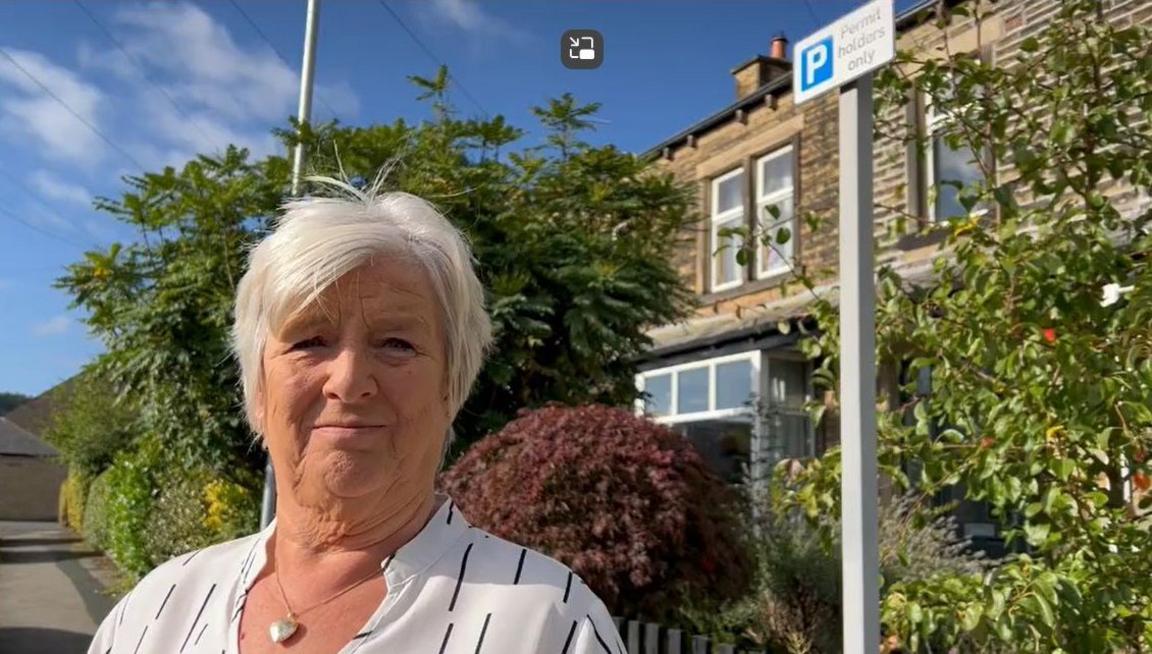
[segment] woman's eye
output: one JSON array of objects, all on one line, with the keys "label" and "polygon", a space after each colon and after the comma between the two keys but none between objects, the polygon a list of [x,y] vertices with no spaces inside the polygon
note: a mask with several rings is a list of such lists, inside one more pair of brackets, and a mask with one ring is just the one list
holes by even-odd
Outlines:
[{"label": "woman's eye", "polygon": [[292,350],[305,349],[311,347],[323,345],[323,339],[318,336],[297,342],[291,348]]},{"label": "woman's eye", "polygon": [[389,350],[394,350],[401,353],[407,354],[415,352],[415,348],[408,341],[398,338],[388,338],[381,343],[383,347]]}]

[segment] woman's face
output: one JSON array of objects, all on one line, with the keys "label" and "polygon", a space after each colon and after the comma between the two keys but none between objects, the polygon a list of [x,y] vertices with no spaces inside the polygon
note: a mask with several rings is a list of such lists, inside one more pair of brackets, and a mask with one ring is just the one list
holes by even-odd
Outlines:
[{"label": "woman's face", "polygon": [[416,264],[397,257],[382,258],[346,274],[322,293],[321,300],[290,320],[279,332],[270,337],[263,354],[264,390],[262,397],[264,436],[283,493],[288,485],[296,502],[303,506],[329,506],[359,500],[377,507],[386,494],[399,501],[431,489],[450,422],[447,398],[446,360],[441,312],[426,273]]}]

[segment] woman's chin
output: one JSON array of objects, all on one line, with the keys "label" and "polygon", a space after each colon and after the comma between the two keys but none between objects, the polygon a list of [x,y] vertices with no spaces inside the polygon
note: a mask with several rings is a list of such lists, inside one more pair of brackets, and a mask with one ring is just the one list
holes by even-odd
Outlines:
[{"label": "woman's chin", "polygon": [[326,453],[324,464],[312,471],[320,473],[311,480],[307,479],[310,475],[303,476],[312,500],[320,504],[328,504],[335,500],[342,501],[350,499],[378,496],[386,491],[395,475],[378,457],[373,457],[360,453],[336,450]]}]

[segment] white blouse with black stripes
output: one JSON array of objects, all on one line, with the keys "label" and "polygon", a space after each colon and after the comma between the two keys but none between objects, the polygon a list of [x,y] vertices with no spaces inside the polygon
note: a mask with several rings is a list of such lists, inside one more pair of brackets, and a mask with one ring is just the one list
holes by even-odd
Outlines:
[{"label": "white blouse with black stripes", "polygon": [[[445,501],[427,525],[410,541],[380,565],[389,585],[387,595],[359,633],[339,653],[501,654],[623,654],[625,648],[602,602],[564,565],[548,557],[489,534],[468,524],[451,501]],[[265,544],[275,529],[275,521],[257,534],[183,555],[156,568],[122,599],[100,625],[88,654],[195,653],[239,654],[238,628],[246,594],[267,562]]]}]

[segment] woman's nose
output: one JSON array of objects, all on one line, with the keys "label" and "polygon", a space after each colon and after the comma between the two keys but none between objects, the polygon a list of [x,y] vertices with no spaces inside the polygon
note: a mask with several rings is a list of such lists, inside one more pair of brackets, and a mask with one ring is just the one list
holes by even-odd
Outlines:
[{"label": "woman's nose", "polygon": [[324,386],[326,396],[346,402],[352,402],[369,398],[375,395],[378,390],[377,381],[372,373],[370,352],[363,348],[350,346],[341,348],[335,357],[329,361],[329,370]]}]

